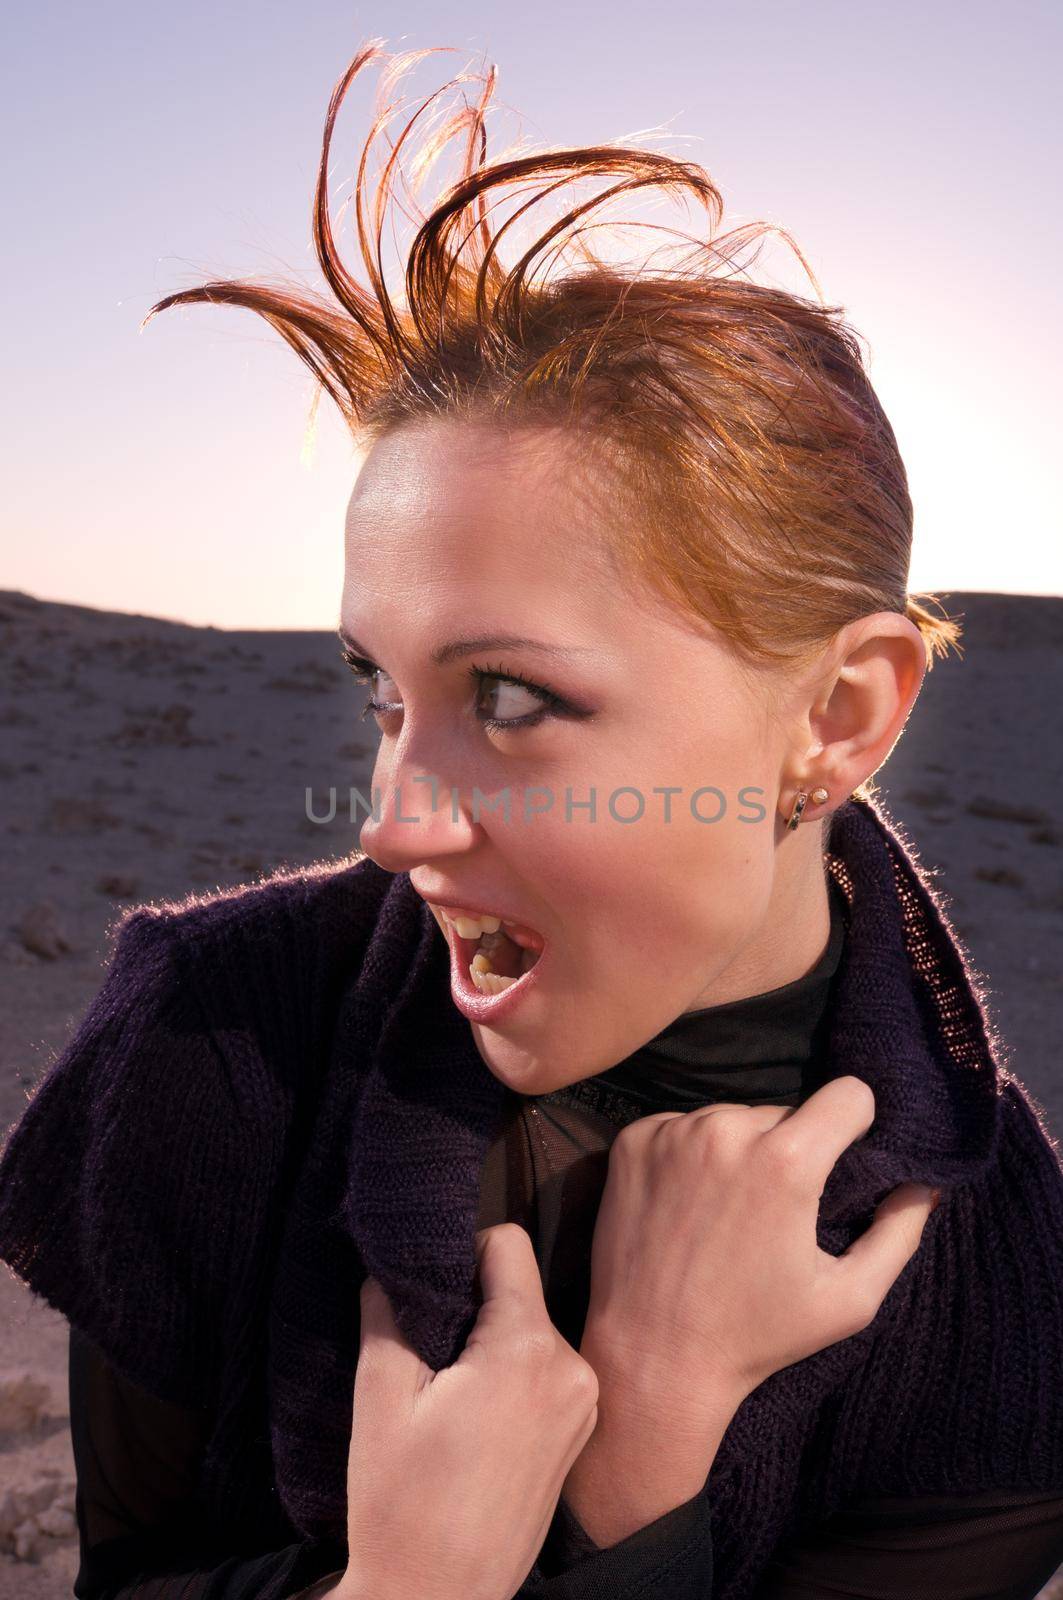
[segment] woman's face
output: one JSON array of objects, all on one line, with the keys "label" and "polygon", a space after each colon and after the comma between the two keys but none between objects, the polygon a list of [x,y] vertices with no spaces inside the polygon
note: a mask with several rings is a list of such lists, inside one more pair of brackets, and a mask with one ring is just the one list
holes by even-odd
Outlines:
[{"label": "woman's face", "polygon": [[[807,972],[825,946],[829,923],[817,827],[786,833],[780,810],[789,709],[777,681],[743,672],[714,631],[621,576],[602,533],[587,501],[543,435],[507,438],[487,423],[407,422],[372,448],[361,469],[348,511],[341,628],[371,665],[381,738],[372,786],[380,791],[380,820],[365,820],[360,847],[386,870],[408,872],[415,890],[436,902],[479,907],[534,930],[544,944],[531,982],[516,985],[503,1010],[470,1021],[479,1051],[494,1074],[518,1092],[543,1093],[616,1065],[682,1012],[767,990]],[[520,971],[522,950],[508,951],[508,971]],[[477,644],[503,635],[523,643]]]}]

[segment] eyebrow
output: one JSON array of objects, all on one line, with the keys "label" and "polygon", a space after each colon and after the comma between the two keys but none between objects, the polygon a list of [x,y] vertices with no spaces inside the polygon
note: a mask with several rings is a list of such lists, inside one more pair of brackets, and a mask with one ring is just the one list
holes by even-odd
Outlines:
[{"label": "eyebrow", "polygon": [[[453,660],[489,649],[518,649],[531,650],[545,655],[558,656],[593,653],[591,647],[562,647],[511,634],[489,634],[475,637],[455,640],[436,647],[430,654],[431,663],[439,666],[446,665]],[[369,654],[341,625],[337,631],[341,642],[355,654],[370,660]]]}]

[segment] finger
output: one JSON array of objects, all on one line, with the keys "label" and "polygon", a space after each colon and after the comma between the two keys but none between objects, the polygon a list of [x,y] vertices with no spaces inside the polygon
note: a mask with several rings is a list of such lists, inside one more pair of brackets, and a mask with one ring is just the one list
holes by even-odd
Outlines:
[{"label": "finger", "polygon": [[653,1127],[675,1119],[689,1119],[698,1118],[720,1112],[738,1109],[749,1111],[761,1111],[768,1108],[760,1107],[752,1107],[745,1103],[727,1100],[713,1103],[709,1105],[698,1107],[688,1112],[668,1111],[649,1114],[638,1119],[636,1125],[643,1130],[650,1131]]},{"label": "finger", "polygon": [[797,1146],[803,1158],[801,1165],[821,1195],[830,1174],[843,1152],[856,1140],[866,1134],[874,1121],[876,1113],[874,1092],[865,1081],[850,1073],[827,1082],[778,1122],[777,1127],[769,1129],[765,1136],[769,1140],[777,1136]]},{"label": "finger", "polygon": [[388,1295],[376,1278],[368,1276],[360,1287],[360,1349],[355,1378],[361,1373],[363,1384],[371,1374],[376,1381],[397,1381],[405,1385],[419,1383],[424,1367],[422,1359],[398,1326]]},{"label": "finger", "polygon": [[765,1130],[777,1125],[791,1116],[796,1108],[766,1103],[753,1105],[739,1102],[723,1101],[697,1110],[688,1115],[701,1116],[738,1108],[747,1112],[752,1119]]},{"label": "finger", "polygon": [[548,1322],[541,1273],[530,1236],[519,1224],[508,1222],[476,1232],[479,1278],[482,1292],[485,1323],[489,1318],[493,1326],[507,1326],[518,1322],[525,1326],[532,1320]]},{"label": "finger", "polygon": [[652,1137],[655,1129],[667,1122],[678,1119],[689,1122],[706,1118],[713,1115],[743,1113],[747,1119],[752,1119],[753,1127],[765,1133],[791,1115],[795,1108],[768,1104],[753,1105],[728,1100],[717,1102],[686,1112],[665,1112],[649,1114],[628,1125],[630,1138],[635,1134],[641,1137]]},{"label": "finger", "polygon": [[877,1310],[920,1244],[926,1222],[934,1206],[933,1189],[917,1182],[900,1185],[877,1205],[873,1223],[841,1256],[833,1258],[844,1282],[858,1299],[872,1298]]}]

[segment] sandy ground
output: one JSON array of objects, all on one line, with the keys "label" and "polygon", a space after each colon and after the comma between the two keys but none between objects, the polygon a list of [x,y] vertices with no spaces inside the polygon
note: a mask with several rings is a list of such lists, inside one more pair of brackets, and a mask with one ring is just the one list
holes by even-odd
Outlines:
[{"label": "sandy ground", "polygon": [[[0,591],[0,764],[3,905],[0,923],[0,1139],[17,1120],[34,1083],[66,1041],[99,986],[109,951],[108,929],[125,906],[253,880],[279,865],[341,858],[358,842],[344,811],[328,826],[306,817],[305,790],[325,809],[329,787],[368,786],[376,732],[357,717],[362,692],[352,687],[330,633],[217,630],[43,601],[22,592]],[[879,783],[889,808],[911,835],[925,865],[939,871],[956,927],[990,986],[990,1002],[1010,1049],[1011,1064],[1043,1106],[1055,1136],[1063,1137],[1063,1077],[1058,1044],[1063,1010],[1063,723],[1063,599],[955,593],[945,603],[966,616],[966,657],[937,662]],[[78,1564],[66,1380],[66,1320],[32,1297],[6,1266],[0,1269],[0,1594],[7,1600],[56,1600],[69,1595]],[[1063,1568],[1043,1595],[1063,1600]]]}]

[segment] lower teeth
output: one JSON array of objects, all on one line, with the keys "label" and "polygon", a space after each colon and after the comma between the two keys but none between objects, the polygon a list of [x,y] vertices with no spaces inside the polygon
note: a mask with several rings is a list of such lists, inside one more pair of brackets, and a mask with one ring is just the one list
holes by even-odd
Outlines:
[{"label": "lower teeth", "polygon": [[536,952],[527,950],[523,953],[521,973],[517,976],[506,976],[492,972],[489,957],[481,951],[477,951],[471,962],[469,972],[472,983],[483,994],[498,994],[516,982],[535,964]]}]

